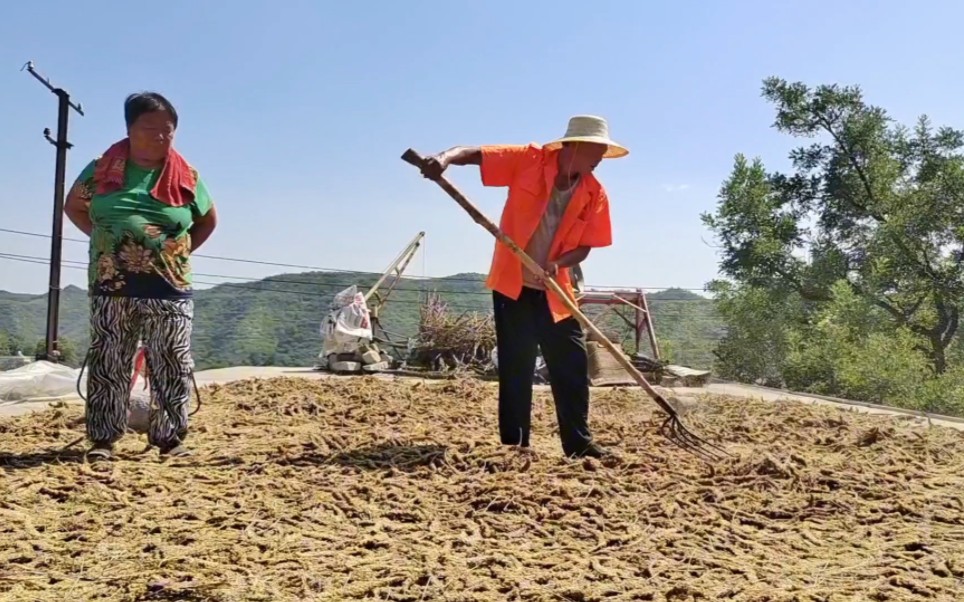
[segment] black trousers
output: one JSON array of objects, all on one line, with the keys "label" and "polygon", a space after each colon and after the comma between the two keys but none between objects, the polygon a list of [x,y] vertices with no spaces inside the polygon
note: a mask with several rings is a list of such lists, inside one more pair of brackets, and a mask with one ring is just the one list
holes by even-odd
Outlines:
[{"label": "black trousers", "polygon": [[497,292],[493,293],[498,359],[499,387],[499,428],[502,444],[529,446],[533,389],[533,378],[538,347],[541,351],[548,370],[563,450],[566,455],[579,454],[591,444],[591,437],[588,426],[589,391],[588,359],[584,333],[578,321],[571,317],[554,324],[550,311],[546,292],[524,287],[518,300],[513,300]]}]

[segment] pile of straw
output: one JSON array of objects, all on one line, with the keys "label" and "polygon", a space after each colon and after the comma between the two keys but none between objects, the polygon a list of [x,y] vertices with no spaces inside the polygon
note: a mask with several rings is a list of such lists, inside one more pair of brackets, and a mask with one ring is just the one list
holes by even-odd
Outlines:
[{"label": "pile of straw", "polygon": [[414,365],[438,371],[451,370],[474,370],[480,372],[487,371],[491,364],[491,354],[496,345],[494,322],[490,315],[476,312],[452,312],[438,295],[431,295],[427,301],[420,309],[419,329],[410,362]]},{"label": "pile of straw", "polygon": [[139,455],[144,439],[129,436],[120,446],[120,460],[104,469],[80,463],[76,452],[50,453],[79,435],[80,408],[60,409],[0,423],[0,598],[6,602],[174,600],[216,602],[251,600],[535,601],[726,600],[959,600],[964,572],[964,434],[947,429],[922,429],[893,419],[813,406],[711,398],[692,410],[690,425],[708,438],[724,438],[734,458],[710,467],[674,447],[656,434],[649,403],[638,391],[608,390],[594,396],[591,422],[601,441],[619,453],[615,460],[566,461],[560,455],[551,400],[540,392],[533,411],[533,450],[527,453],[497,445],[495,386],[454,379],[430,384],[369,378],[253,380],[211,389],[193,423],[194,458],[161,462],[154,453]]}]

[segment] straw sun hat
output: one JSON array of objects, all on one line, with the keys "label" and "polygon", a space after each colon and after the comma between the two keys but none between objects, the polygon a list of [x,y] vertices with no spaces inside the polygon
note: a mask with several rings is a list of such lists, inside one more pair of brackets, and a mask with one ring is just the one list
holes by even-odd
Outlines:
[{"label": "straw sun hat", "polygon": [[546,149],[551,150],[561,147],[564,142],[586,142],[607,145],[607,150],[603,158],[616,158],[623,157],[629,154],[629,150],[623,146],[610,139],[608,125],[605,119],[596,116],[586,115],[578,115],[570,118],[565,136],[543,145]]}]

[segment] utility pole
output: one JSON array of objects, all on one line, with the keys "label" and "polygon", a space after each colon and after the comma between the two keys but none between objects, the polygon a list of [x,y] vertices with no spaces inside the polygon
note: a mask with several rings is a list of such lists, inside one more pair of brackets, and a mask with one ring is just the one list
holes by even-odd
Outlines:
[{"label": "utility pole", "polygon": [[69,110],[73,108],[80,116],[84,115],[81,105],[71,101],[70,96],[65,90],[53,86],[48,79],[37,73],[32,62],[26,62],[21,71],[25,69],[39,81],[58,98],[58,118],[56,139],[52,138],[49,127],[44,129],[43,135],[56,149],[56,156],[54,186],[54,202],[50,258],[46,335],[44,352],[37,355],[36,359],[57,362],[61,356],[58,346],[58,330],[62,252],[66,162],[67,152],[73,145],[67,140]]}]

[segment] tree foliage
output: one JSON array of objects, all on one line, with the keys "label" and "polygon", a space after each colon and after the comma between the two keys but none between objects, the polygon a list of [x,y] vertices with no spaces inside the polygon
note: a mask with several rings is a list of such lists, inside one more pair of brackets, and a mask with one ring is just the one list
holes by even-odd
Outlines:
[{"label": "tree foliage", "polygon": [[719,371],[751,380],[902,405],[947,405],[938,382],[953,388],[958,368],[954,365],[964,280],[964,132],[946,127],[936,128],[923,116],[910,128],[894,122],[883,109],[866,103],[859,88],[824,84],[813,88],[773,77],[764,81],[763,96],[774,106],[776,130],[807,142],[790,152],[791,169],[786,172],[768,171],[762,161],[737,154],[731,175],[721,187],[716,211],[701,217],[721,242],[721,272],[729,282],[713,284],[718,293],[718,308],[729,329],[716,352]]},{"label": "tree foliage", "polygon": [[12,333],[0,332],[0,355],[16,355],[18,351],[24,353],[26,347],[22,337]]},{"label": "tree foliage", "polygon": [[813,141],[790,152],[791,173],[767,172],[762,162],[737,156],[731,177],[723,184],[716,213],[702,216],[705,223],[722,241],[722,272],[739,285],[795,294],[814,308],[831,301],[835,284],[844,283],[856,296],[882,311],[894,329],[905,329],[917,337],[914,346],[925,354],[935,374],[947,370],[947,350],[957,333],[964,282],[964,172],[964,133],[950,128],[935,128],[922,116],[913,129],[894,123],[883,109],[865,103],[860,88],[829,85],[813,88],[771,77],[764,82],[763,96],[775,106],[777,131]]},{"label": "tree foliage", "polygon": [[787,326],[798,312],[798,300],[795,296],[760,287],[735,287],[725,282],[716,282],[709,287],[716,296],[717,311],[725,318],[728,328],[715,349],[716,371],[719,376],[743,382],[748,382],[777,387],[784,385],[783,369],[788,352],[790,331]]},{"label": "tree foliage", "polygon": [[919,383],[923,382],[927,369],[926,356],[916,349],[918,338],[906,328],[890,324],[880,310],[854,292],[841,281],[832,288],[830,301],[820,306],[806,327],[791,330],[783,374],[789,387],[884,404],[915,407]]}]

